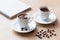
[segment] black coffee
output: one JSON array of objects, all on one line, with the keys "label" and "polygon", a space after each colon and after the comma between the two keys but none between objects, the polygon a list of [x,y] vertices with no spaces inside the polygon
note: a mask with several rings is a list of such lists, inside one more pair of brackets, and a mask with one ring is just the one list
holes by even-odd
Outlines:
[{"label": "black coffee", "polygon": [[19,14],[18,17],[25,16],[28,14]]},{"label": "black coffee", "polygon": [[18,16],[18,17],[23,19],[27,19],[26,15],[28,14],[21,14],[19,15]]},{"label": "black coffee", "polygon": [[40,8],[40,10],[44,12],[48,12],[50,10],[48,8],[44,7]]}]

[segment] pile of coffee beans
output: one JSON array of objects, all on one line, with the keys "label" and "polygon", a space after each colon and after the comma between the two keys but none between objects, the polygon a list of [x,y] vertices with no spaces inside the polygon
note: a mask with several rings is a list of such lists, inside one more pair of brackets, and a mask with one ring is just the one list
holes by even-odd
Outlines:
[{"label": "pile of coffee beans", "polygon": [[41,39],[45,38],[43,37],[49,38],[53,36],[56,36],[55,32],[54,34],[55,30],[50,30],[52,29],[42,30],[44,29],[40,30],[41,31],[37,32],[35,36]]}]

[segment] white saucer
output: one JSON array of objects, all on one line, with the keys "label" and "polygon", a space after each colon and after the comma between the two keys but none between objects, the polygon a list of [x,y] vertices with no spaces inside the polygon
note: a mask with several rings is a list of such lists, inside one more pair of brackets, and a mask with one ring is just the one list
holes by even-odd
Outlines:
[{"label": "white saucer", "polygon": [[12,22],[13,26],[12,29],[17,32],[23,33],[27,33],[32,31],[36,28],[36,24],[35,21],[32,21],[32,22],[28,24],[29,29],[26,31],[22,31],[21,29],[21,25],[20,27],[18,19],[16,19]]},{"label": "white saucer", "polygon": [[49,15],[49,19],[51,20],[47,21],[43,21],[41,17],[40,16],[41,12],[40,14],[40,10],[39,10],[32,15],[33,16],[35,21],[42,24],[50,24],[56,21],[56,14],[55,16],[54,12],[51,12]]}]

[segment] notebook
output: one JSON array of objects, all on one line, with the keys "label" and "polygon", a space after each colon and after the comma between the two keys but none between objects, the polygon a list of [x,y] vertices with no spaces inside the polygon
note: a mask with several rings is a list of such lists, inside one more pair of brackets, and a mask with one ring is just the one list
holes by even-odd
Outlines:
[{"label": "notebook", "polygon": [[28,9],[29,7],[30,9],[30,6],[24,3],[19,0],[0,0],[0,12],[3,12],[1,13],[9,17],[10,18],[23,11]]}]

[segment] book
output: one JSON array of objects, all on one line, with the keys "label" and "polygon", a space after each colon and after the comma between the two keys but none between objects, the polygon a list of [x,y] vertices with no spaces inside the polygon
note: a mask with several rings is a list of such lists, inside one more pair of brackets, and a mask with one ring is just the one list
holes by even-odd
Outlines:
[{"label": "book", "polygon": [[3,14],[8,17],[11,18],[17,14],[21,12],[30,8],[30,6],[18,0],[0,0],[0,13]]}]

